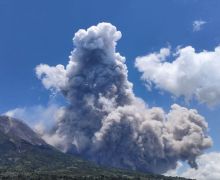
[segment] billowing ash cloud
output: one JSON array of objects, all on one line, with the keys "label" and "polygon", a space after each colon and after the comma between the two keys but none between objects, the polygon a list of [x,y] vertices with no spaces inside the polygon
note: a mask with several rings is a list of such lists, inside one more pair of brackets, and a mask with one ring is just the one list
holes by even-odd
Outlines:
[{"label": "billowing ash cloud", "polygon": [[[163,48],[158,52],[151,53],[145,56],[139,57],[136,58],[135,66],[142,74],[142,78],[146,83],[149,88],[153,85],[160,89],[171,93],[177,97],[181,96],[185,97],[186,100],[195,99],[200,103],[208,104],[206,105],[211,106],[220,104],[220,70],[220,46],[216,47],[213,51],[207,51],[197,52],[192,46],[188,46],[183,48],[179,48],[176,52],[172,53],[169,48]],[[172,58],[172,61],[168,60]]]},{"label": "billowing ash cloud", "polygon": [[127,80],[127,69],[124,58],[115,50],[117,40],[121,39],[121,33],[112,25],[108,23],[101,23],[96,26],[93,26],[86,30],[79,30],[75,35],[73,39],[75,47],[71,54],[69,63],[66,67],[59,65],[55,67],[51,67],[47,65],[41,65],[37,66],[36,71],[38,76],[42,81],[46,88],[60,91],[69,102],[69,106],[62,109],[59,120],[52,135],[50,136],[60,137],[61,141],[56,145],[64,150],[80,155],[87,159],[97,162],[97,163],[111,166],[158,173],[162,173],[172,168],[175,168],[178,160],[187,161],[192,167],[196,167],[195,159],[199,155],[212,144],[210,137],[207,136],[207,124],[204,119],[196,110],[188,109],[175,104],[171,108],[170,112],[166,113],[160,108],[148,108],[144,101],[134,95],[132,88],[132,84]]}]

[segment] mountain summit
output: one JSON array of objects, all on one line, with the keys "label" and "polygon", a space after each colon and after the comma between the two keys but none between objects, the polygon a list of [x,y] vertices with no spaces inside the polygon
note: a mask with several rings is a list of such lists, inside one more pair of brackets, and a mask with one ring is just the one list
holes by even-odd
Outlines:
[{"label": "mountain summit", "polygon": [[0,116],[0,170],[5,170],[5,169],[13,171],[40,171],[55,170],[73,166],[77,166],[77,169],[87,162],[85,162],[80,159],[75,158],[75,157],[61,152],[48,144],[36,134],[33,130],[20,120],[16,119],[6,116]]},{"label": "mountain summit", "polygon": [[3,134],[9,138],[9,140],[15,144],[20,143],[24,141],[33,145],[46,145],[46,144],[33,130],[21,121],[17,119],[6,116],[0,116],[0,134]]}]

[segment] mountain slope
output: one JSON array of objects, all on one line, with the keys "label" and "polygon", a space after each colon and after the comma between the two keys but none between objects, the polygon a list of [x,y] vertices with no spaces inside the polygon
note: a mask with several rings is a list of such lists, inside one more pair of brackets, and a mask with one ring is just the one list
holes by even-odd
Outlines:
[{"label": "mountain slope", "polygon": [[85,165],[86,162],[69,155],[63,153],[59,151],[51,146],[47,144],[30,128],[19,120],[15,119],[5,116],[0,116],[0,169],[9,168],[16,170],[30,170],[28,171],[35,170],[54,170],[74,165],[76,165],[80,168]]},{"label": "mountain slope", "polygon": [[0,116],[0,132],[7,135],[11,140],[12,141],[16,142],[20,141],[24,141],[23,140],[31,144],[36,145],[46,145],[46,143],[30,128],[27,125],[20,121],[6,116]]},{"label": "mountain slope", "polygon": [[0,116],[0,179],[60,179],[139,179],[150,179],[154,180],[161,179],[184,179],[182,178],[171,178],[159,175],[149,175],[141,173],[110,168],[103,168],[83,160],[75,157],[71,155],[65,154],[61,152],[47,144],[30,128],[19,120],[5,116]]}]

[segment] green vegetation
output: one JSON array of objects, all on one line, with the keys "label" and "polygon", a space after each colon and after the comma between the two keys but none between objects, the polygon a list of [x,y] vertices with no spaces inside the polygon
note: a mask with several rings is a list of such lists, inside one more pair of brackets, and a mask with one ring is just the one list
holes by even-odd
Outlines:
[{"label": "green vegetation", "polygon": [[116,169],[110,168],[103,168],[95,165],[86,161],[74,157],[70,155],[64,154],[53,148],[49,146],[34,146],[25,142],[21,142],[19,152],[13,150],[13,143],[8,142],[8,144],[0,147],[4,147],[1,151],[7,147],[9,148],[7,153],[1,153],[0,179],[13,179],[30,180],[41,179],[50,180],[63,179],[61,180],[70,179],[123,179],[129,179],[158,180],[181,179],[183,178],[171,178],[163,176],[157,175],[149,175],[135,172]]},{"label": "green vegetation", "polygon": [[[21,134],[27,130],[26,137],[34,137],[31,142],[26,141],[20,137],[15,135],[14,131],[9,131],[7,126],[3,127],[5,123],[0,124],[0,180],[63,180],[70,179],[97,180],[101,179],[108,180],[112,179],[119,180],[135,179],[144,180],[182,180],[185,178],[177,178],[167,177],[160,175],[146,174],[133,171],[124,170],[105,167],[101,167],[89,162],[73,156],[68,154],[63,153],[59,151],[53,147],[47,144],[42,140],[38,139],[37,135],[26,127],[21,124],[20,129]],[[40,144],[37,142],[42,142]]]},{"label": "green vegetation", "polygon": [[[149,175],[141,173],[110,168],[106,168],[100,167],[94,164],[72,156],[70,155],[64,154],[53,148],[49,146],[34,146],[23,141],[20,145],[20,150],[12,151],[17,148],[14,144],[7,141],[4,145],[0,144],[1,149],[1,153],[3,151],[5,152],[0,154],[1,159],[0,162],[1,163],[0,170],[0,179],[11,179],[32,180],[46,179],[50,180],[63,179],[98,179],[134,179],[159,180],[180,179],[184,178],[171,178],[159,175]],[[7,153],[4,151],[9,148]]]},{"label": "green vegetation", "polygon": [[75,157],[71,155],[65,154],[48,145],[33,145],[24,141],[17,144],[11,141],[6,137],[1,136],[0,145],[0,179],[10,179],[17,180],[15,179],[26,180],[38,180],[42,179],[49,180],[63,179],[61,180],[70,179],[110,179],[118,179],[122,180],[129,179],[152,180],[167,180],[178,179],[180,180],[184,178],[175,178],[167,177],[159,175],[153,175],[140,173],[136,172],[110,168],[104,168]]}]

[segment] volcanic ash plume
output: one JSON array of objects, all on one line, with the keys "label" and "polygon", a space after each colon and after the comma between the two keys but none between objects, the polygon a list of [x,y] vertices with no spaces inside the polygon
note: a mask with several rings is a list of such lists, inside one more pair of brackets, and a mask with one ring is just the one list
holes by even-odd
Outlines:
[{"label": "volcanic ash plume", "polygon": [[80,155],[89,160],[95,161],[99,164],[150,172],[159,173],[163,173],[170,169],[175,168],[178,160],[187,161],[191,167],[196,168],[196,157],[212,144],[211,138],[207,136],[207,124],[204,118],[195,110],[185,108],[175,104],[171,106],[169,113],[165,113],[162,108],[148,108],[142,99],[135,97],[132,88],[132,83],[128,82],[125,60],[115,49],[117,42],[121,37],[121,32],[117,30],[114,26],[108,23],[101,23],[86,30],[79,30],[75,35],[73,39],[75,47],[71,54],[69,63],[66,67],[59,65],[53,67],[43,64],[37,66],[36,71],[37,75],[47,89],[52,89],[56,91],[60,91],[70,104],[66,107],[62,108],[54,131],[52,137],[60,137],[60,142],[55,145],[65,151]]}]

